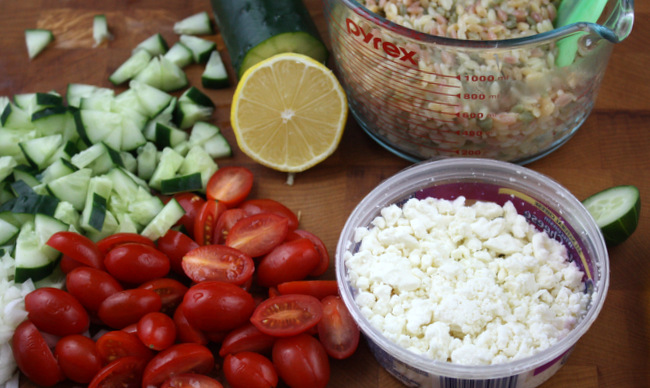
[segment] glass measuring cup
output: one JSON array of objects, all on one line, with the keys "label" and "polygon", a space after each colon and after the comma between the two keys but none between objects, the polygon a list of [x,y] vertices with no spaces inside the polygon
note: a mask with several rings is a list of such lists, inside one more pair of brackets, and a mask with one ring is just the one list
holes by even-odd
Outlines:
[{"label": "glass measuring cup", "polygon": [[[402,1],[391,21],[353,0],[325,0],[325,10],[330,40],[339,77],[347,93],[352,114],[365,132],[387,149],[404,158],[413,161],[459,156],[489,158],[524,164],[544,156],[561,146],[577,131],[592,110],[614,45],[625,39],[631,31],[634,17],[633,0],[609,0],[597,23],[580,22],[528,36],[498,40],[458,39],[433,35],[418,31],[418,18],[399,18],[400,12],[409,16],[409,8],[405,5],[419,2]],[[463,4],[476,7],[491,3],[487,0],[467,2],[463,0]],[[472,36],[474,26],[466,25],[465,35]],[[491,16],[488,8],[485,18],[502,17],[497,11]],[[529,14],[522,23],[535,23]],[[384,0],[374,0],[373,4],[381,4]]]}]

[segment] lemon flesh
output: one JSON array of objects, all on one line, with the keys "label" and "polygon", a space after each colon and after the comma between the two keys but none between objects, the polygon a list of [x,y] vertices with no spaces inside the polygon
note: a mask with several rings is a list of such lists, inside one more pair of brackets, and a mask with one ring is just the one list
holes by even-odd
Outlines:
[{"label": "lemon flesh", "polygon": [[239,81],[233,100],[231,111],[231,123],[239,148],[247,155],[259,163],[276,170],[286,172],[300,172],[312,167],[330,156],[337,148],[344,130],[348,112],[347,100],[344,92],[334,73],[324,65],[307,56],[294,53],[282,53],[265,60],[248,69]]}]

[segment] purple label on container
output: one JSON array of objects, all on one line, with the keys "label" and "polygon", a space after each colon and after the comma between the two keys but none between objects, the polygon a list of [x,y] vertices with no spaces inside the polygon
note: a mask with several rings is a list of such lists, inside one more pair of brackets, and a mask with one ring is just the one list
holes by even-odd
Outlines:
[{"label": "purple label on container", "polygon": [[491,201],[503,206],[507,201],[511,201],[519,214],[523,215],[529,223],[535,226],[538,230],[546,232],[549,236],[563,244],[567,249],[567,253],[570,261],[575,261],[585,274],[585,281],[587,288],[587,292],[591,292],[593,287],[593,276],[594,272],[593,261],[587,256],[583,243],[578,239],[576,231],[555,211],[547,205],[528,195],[510,188],[491,184],[475,182],[462,182],[435,186],[420,190],[414,194],[415,198],[421,199],[429,197],[452,200],[462,196],[469,200]]},{"label": "purple label on container", "polygon": [[540,374],[545,371],[559,362],[563,365],[565,363],[573,348],[572,346],[571,348],[564,353],[559,356],[546,364],[543,365],[535,369],[533,375],[537,375]]}]

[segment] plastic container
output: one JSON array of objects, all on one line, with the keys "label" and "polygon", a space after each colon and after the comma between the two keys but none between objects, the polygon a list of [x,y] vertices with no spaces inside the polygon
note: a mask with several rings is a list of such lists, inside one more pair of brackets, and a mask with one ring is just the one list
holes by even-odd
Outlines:
[{"label": "plastic container", "polygon": [[[359,203],[346,222],[336,249],[336,274],[342,298],[359,326],[379,364],[403,383],[411,387],[483,387],[526,388],[538,386],[554,374],[566,361],[572,349],[596,319],[605,301],[609,283],[609,259],[604,240],[594,220],[578,199],[554,180],[524,167],[507,162],[472,158],[452,158],[443,160],[423,162],[410,167],[382,182]],[[585,274],[586,291],[590,296],[587,312],[568,335],[550,347],[532,356],[500,364],[471,366],[438,361],[411,352],[390,341],[363,316],[354,299],[356,292],[349,283],[344,259],[346,252],[355,253],[359,247],[354,241],[355,228],[370,227],[372,220],[380,214],[381,209],[391,204],[399,204],[410,198],[431,196],[446,199],[453,199],[461,195],[471,199],[496,202],[502,204],[511,199],[519,214],[523,215],[540,230],[544,228],[554,238],[566,245],[569,256]]]},{"label": "plastic container", "polygon": [[365,132],[390,151],[413,162],[436,158],[461,156],[497,159],[523,164],[547,155],[570,139],[591,112],[614,45],[625,39],[631,31],[634,17],[633,0],[610,0],[597,23],[575,23],[554,30],[550,21],[536,35],[498,40],[478,40],[471,37],[469,25],[465,39],[455,39],[426,34],[390,21],[352,0],[325,0],[325,9],[328,31],[338,75],[347,93],[352,114]]}]

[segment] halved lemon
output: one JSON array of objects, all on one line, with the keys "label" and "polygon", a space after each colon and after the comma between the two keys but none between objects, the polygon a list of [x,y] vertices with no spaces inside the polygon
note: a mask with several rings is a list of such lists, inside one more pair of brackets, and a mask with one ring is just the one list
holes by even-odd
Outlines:
[{"label": "halved lemon", "polygon": [[276,170],[286,172],[300,172],[312,167],[325,159],[335,151],[339,143],[346,124],[348,109],[346,96],[337,78],[329,68],[307,56],[294,53],[281,53],[260,62],[246,71],[241,78],[236,89],[231,110],[231,123],[239,148],[247,155],[259,163]]}]

